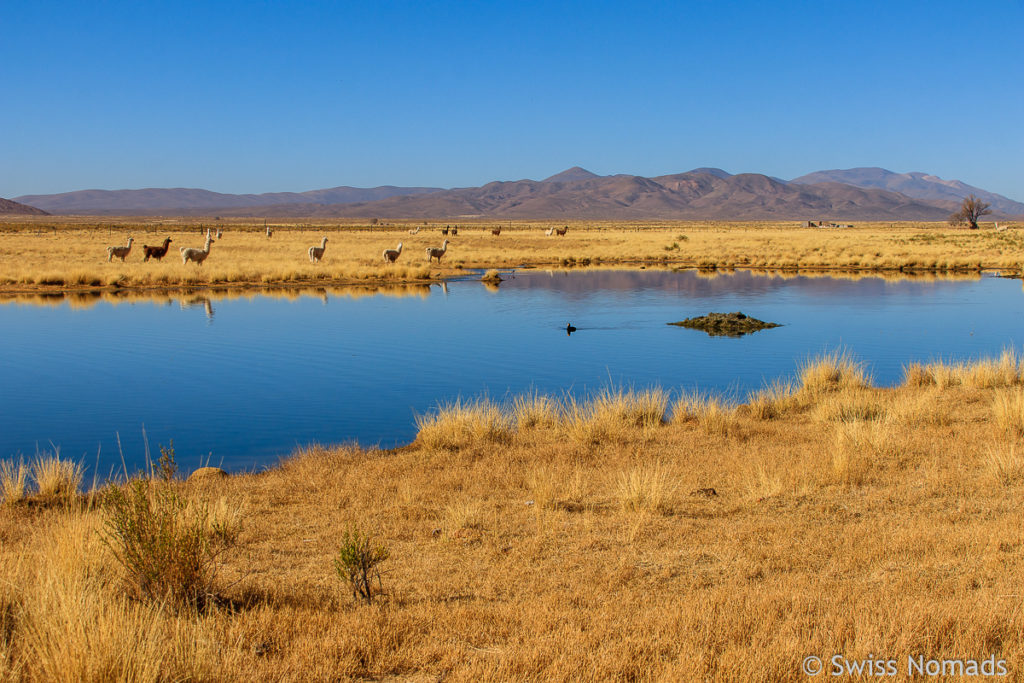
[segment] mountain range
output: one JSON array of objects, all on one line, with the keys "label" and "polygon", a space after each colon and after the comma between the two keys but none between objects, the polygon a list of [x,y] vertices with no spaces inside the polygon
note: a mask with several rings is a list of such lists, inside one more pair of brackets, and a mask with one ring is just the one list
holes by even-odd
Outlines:
[{"label": "mountain range", "polygon": [[624,175],[600,176],[577,166],[541,180],[495,181],[479,187],[453,189],[385,186],[373,188],[340,187],[299,193],[223,194],[197,189],[88,190],[57,194],[20,196],[14,200],[55,214],[117,215],[221,215],[225,216],[433,218],[438,219],[485,218],[540,219],[692,219],[753,220],[757,219],[944,220],[969,193],[991,203],[995,218],[1024,215],[1024,204],[961,182],[922,173],[894,173],[878,167],[820,171],[787,181],[756,173],[732,174],[716,168],[700,168],[684,173],[651,177]]}]

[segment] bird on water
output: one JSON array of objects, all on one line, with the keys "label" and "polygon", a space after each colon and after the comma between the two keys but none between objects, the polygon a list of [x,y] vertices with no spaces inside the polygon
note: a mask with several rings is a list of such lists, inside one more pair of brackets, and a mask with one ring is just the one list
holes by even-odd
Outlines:
[{"label": "bird on water", "polygon": [[567,335],[570,335],[578,329],[570,324],[572,323],[567,323],[566,328]]}]

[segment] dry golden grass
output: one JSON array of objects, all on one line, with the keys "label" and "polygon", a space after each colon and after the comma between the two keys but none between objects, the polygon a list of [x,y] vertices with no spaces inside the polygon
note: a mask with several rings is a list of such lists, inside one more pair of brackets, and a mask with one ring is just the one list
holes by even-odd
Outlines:
[{"label": "dry golden grass", "polygon": [[659,462],[634,465],[620,474],[617,483],[617,498],[622,509],[633,512],[653,512],[660,511],[673,492],[674,486],[668,469]]},{"label": "dry golden grass", "polygon": [[800,397],[796,385],[789,381],[777,380],[761,390],[750,394],[745,405],[749,414],[757,419],[768,420],[779,418],[792,410],[797,409],[800,405]]},{"label": "dry golden grass", "polygon": [[[441,245],[441,223],[406,222],[383,226],[351,221],[277,221],[273,238],[266,238],[261,224],[237,220],[213,222],[196,219],[87,219],[40,217],[0,222],[0,287],[9,290],[103,287],[183,287],[233,284],[251,286],[292,283],[421,281],[458,272],[460,268],[503,268],[526,264],[569,267],[653,264],[701,268],[710,275],[720,269],[751,268],[775,271],[784,277],[821,271],[877,271],[904,277],[915,272],[976,273],[985,268],[1020,274],[1024,236],[1021,231],[957,230],[942,224],[902,223],[865,223],[851,230],[803,229],[794,222],[573,222],[566,237],[545,236],[549,222],[521,222],[494,237],[487,222],[461,226],[440,266],[428,264],[424,248]],[[203,266],[182,265],[178,248],[203,245],[202,226],[224,229]],[[160,262],[143,262],[143,244],[160,244],[165,236],[173,239],[167,256]],[[107,262],[106,246],[124,243],[130,234],[136,240],[126,261]],[[322,263],[309,264],[306,250],[326,234],[330,240]],[[381,253],[401,241],[405,247],[397,264],[385,264]],[[413,224],[422,228],[415,236],[407,233]]]},{"label": "dry golden grass", "polygon": [[10,504],[19,502],[25,498],[30,467],[20,458],[18,461],[8,460],[0,461],[0,501]]},{"label": "dry golden grass", "polygon": [[82,463],[61,459],[58,453],[54,455],[44,453],[35,457],[31,464],[31,473],[39,495],[45,498],[61,499],[68,500],[75,496],[82,483],[84,467]]},{"label": "dry golden grass", "polygon": [[[1000,401],[1015,426],[1019,387],[905,385],[885,390],[832,381],[830,391],[779,392],[785,408],[766,420],[759,412],[686,396],[676,401],[671,422],[660,419],[661,398],[623,400],[618,409],[577,407],[579,413],[608,416],[609,441],[567,438],[575,414],[559,399],[502,404],[462,402],[426,419],[415,443],[395,450],[309,447],[268,471],[172,485],[184,497],[235,521],[239,543],[220,558],[216,599],[200,614],[127,599],[119,570],[97,534],[108,512],[101,506],[44,504],[38,495],[0,509],[0,678],[18,680],[452,680],[618,680],[805,681],[800,665],[806,655],[866,657],[1005,658],[1012,680],[1024,662],[1024,617],[1017,598],[1024,565],[1024,474],[1019,435],[1001,424]],[[391,557],[382,565],[385,594],[370,605],[355,601],[332,567],[343,530],[355,522],[388,548]],[[726,427],[708,429],[698,416],[713,413]],[[520,410],[535,416],[518,424]]]},{"label": "dry golden grass", "polygon": [[810,359],[803,363],[798,371],[802,390],[810,393],[836,391],[866,387],[869,382],[863,363],[856,361],[846,351],[832,351],[814,359]]},{"label": "dry golden grass", "polygon": [[658,426],[663,422],[668,407],[669,395],[661,389],[636,390],[604,389],[588,401],[582,402],[570,397],[566,399],[564,407],[560,412],[563,416],[563,432],[573,441],[583,444],[623,442],[637,433]]},{"label": "dry golden grass", "polygon": [[417,440],[427,448],[456,449],[475,443],[502,443],[510,440],[514,423],[513,418],[488,399],[469,401],[459,399],[454,402],[440,406],[434,413],[415,417],[418,430]]},{"label": "dry golden grass", "polygon": [[987,359],[975,362],[947,362],[939,361],[927,364],[913,363],[904,368],[905,384],[910,387],[936,386],[943,388],[962,386],[977,388],[994,388],[1015,386],[1024,382],[1024,369],[1021,358],[1014,350],[1008,349],[1003,351],[998,359]]},{"label": "dry golden grass", "polygon": [[1024,390],[1019,388],[1011,390],[1004,390],[995,394],[993,401],[993,414],[996,425],[1005,433],[1012,436],[1024,436]]},{"label": "dry golden grass", "polygon": [[1010,486],[1024,477],[1024,457],[1017,453],[1018,444],[995,444],[989,448],[987,464],[990,475],[997,484],[1004,486]]},{"label": "dry golden grass", "polygon": [[516,427],[520,431],[525,431],[534,427],[553,427],[560,419],[563,408],[561,402],[549,396],[542,395],[534,391],[529,393],[513,397],[512,410]]},{"label": "dry golden grass", "polygon": [[[673,421],[695,421],[706,433],[724,435],[728,433],[730,426],[735,424],[738,413],[736,406],[731,405],[722,398],[717,396],[702,395],[698,393],[688,393],[683,395],[676,401],[673,411]],[[757,412],[757,407],[753,406],[752,412]],[[763,415],[758,415],[759,419],[764,419]]]}]

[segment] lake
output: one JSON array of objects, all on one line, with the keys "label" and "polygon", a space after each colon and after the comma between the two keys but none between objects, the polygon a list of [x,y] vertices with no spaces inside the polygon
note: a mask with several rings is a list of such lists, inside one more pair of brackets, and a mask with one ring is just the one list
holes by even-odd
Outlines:
[{"label": "lake", "polygon": [[[117,436],[130,471],[144,463],[143,426],[153,453],[172,439],[183,471],[208,462],[234,472],[270,466],[302,444],[352,442],[390,447],[415,438],[414,416],[458,396],[502,398],[529,390],[582,397],[608,386],[662,387],[674,393],[696,390],[739,397],[777,378],[792,377],[806,358],[841,347],[866,363],[877,384],[899,383],[906,362],[982,357],[1024,343],[1024,296],[1020,281],[989,276],[959,279],[903,279],[784,276],[739,272],[710,275],[694,271],[600,270],[573,272],[519,270],[495,288],[471,278],[442,285],[276,291],[264,293],[175,293],[153,296],[7,297],[0,310],[0,458],[60,447],[62,455],[99,467],[100,476],[122,469]],[[665,324],[712,311],[739,311],[784,326],[737,338],[717,337]],[[579,329],[569,337],[564,329],[568,322]]]}]

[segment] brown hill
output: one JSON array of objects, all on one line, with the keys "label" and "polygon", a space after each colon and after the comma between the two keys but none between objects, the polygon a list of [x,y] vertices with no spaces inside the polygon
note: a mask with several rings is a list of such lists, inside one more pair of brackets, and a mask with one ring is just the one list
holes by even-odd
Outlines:
[{"label": "brown hill", "polygon": [[0,198],[0,214],[7,215],[50,215],[46,212],[38,208],[7,199]]}]

